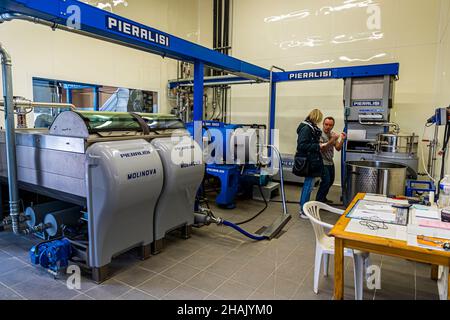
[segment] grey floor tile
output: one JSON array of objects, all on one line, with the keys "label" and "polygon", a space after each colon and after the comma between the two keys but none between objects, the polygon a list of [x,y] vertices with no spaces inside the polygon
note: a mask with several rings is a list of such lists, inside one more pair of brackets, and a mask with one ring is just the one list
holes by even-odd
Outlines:
[{"label": "grey floor tile", "polygon": [[203,271],[188,281],[187,282],[186,284],[192,287],[211,293],[215,290],[226,281],[226,278],[220,276],[206,271]]},{"label": "grey floor tile", "polygon": [[279,297],[283,299],[290,299],[296,292],[298,288],[298,284],[291,281],[275,275],[271,275],[261,286],[257,288],[257,292],[264,295],[270,296]]},{"label": "grey floor tile", "polygon": [[19,269],[25,267],[26,265],[24,262],[19,259],[15,257],[10,257],[12,258],[3,259],[0,264],[0,275],[2,275],[11,271]]},{"label": "grey floor tile", "polygon": [[119,297],[118,300],[157,300],[156,298],[142,291],[135,289],[132,290]]},{"label": "grey floor tile", "polygon": [[131,287],[114,279],[111,279],[85,292],[88,296],[93,298],[96,300],[113,300],[119,297],[125,293],[132,289]]},{"label": "grey floor tile", "polygon": [[215,263],[218,259],[219,258],[209,255],[205,254],[200,251],[196,253],[182,261],[184,263],[194,267],[202,270],[206,268]]},{"label": "grey floor tile", "polygon": [[181,285],[181,283],[175,280],[165,277],[161,275],[156,275],[156,276],[147,281],[138,287],[140,289],[159,299],[163,297],[171,291],[177,287]]},{"label": "grey floor tile", "polygon": [[223,298],[213,294],[211,294],[207,296],[204,300],[218,301],[222,301],[225,299]]},{"label": "grey floor tile", "polygon": [[214,291],[213,294],[223,298],[227,300],[246,300],[254,291],[254,289],[245,285],[232,280],[228,280],[219,287],[219,288]]},{"label": "grey floor tile", "polygon": [[5,259],[11,258],[12,256],[5,252],[1,250],[0,251],[0,261],[4,260]]},{"label": "grey floor tile", "polygon": [[300,284],[311,269],[314,267],[313,262],[307,259],[303,260],[304,259],[293,259],[287,261],[279,266],[275,272],[275,276],[282,277],[293,282]]},{"label": "grey floor tile", "polygon": [[267,301],[282,300],[286,300],[286,298],[279,296],[276,295],[270,292],[258,291],[253,292],[248,298],[248,300],[260,300]]},{"label": "grey floor tile", "polygon": [[26,265],[22,266],[9,272],[0,275],[0,282],[8,286],[12,286],[35,279],[38,277],[43,277],[45,276],[50,277],[50,274],[45,275],[37,270],[37,267]]},{"label": "grey floor tile", "polygon": [[[212,256],[217,258],[222,257],[226,255],[232,251],[234,249],[228,248],[230,247],[219,246],[214,244],[210,244],[205,248],[201,250],[202,253],[208,255]],[[216,240],[210,240],[213,242]]]},{"label": "grey floor tile", "polygon": [[376,300],[415,300],[415,283],[414,276],[410,274],[406,274],[401,271],[386,270],[382,266],[381,289],[376,291],[375,296]]},{"label": "grey floor tile", "polygon": [[295,250],[294,248],[290,248],[277,244],[276,245],[272,245],[265,249],[259,256],[260,257],[268,259],[271,259],[276,262],[277,265],[281,265]]},{"label": "grey floor tile", "polygon": [[89,295],[84,294],[80,294],[71,299],[72,300],[85,300],[90,301],[94,300],[93,298],[88,296]]},{"label": "grey floor tile", "polygon": [[24,297],[31,300],[69,300],[74,297],[81,293],[78,291],[69,289],[58,281],[51,279],[47,279],[42,277],[27,281],[11,287],[14,290]]},{"label": "grey floor tile", "polygon": [[173,290],[163,297],[163,300],[202,300],[206,298],[209,294],[210,293],[205,292],[189,286],[187,285],[181,285]]},{"label": "grey floor tile", "polygon": [[0,284],[0,301],[5,300],[24,300],[25,298],[4,285]]},{"label": "grey floor tile", "polygon": [[237,259],[231,256],[228,256],[221,258],[215,263],[209,267],[208,267],[206,271],[216,274],[223,277],[228,278],[230,277],[236,272],[244,266],[247,262],[240,259]]},{"label": "grey floor tile", "polygon": [[134,267],[116,275],[113,279],[118,280],[127,284],[130,286],[135,287],[143,283],[148,280],[152,277],[156,275],[156,273],[152,271],[139,267]]},{"label": "grey floor tile", "polygon": [[197,274],[201,272],[201,270],[184,263],[180,263],[163,272],[162,274],[167,277],[175,280],[182,283],[186,281],[191,278]]},{"label": "grey floor tile", "polygon": [[158,273],[162,272],[170,268],[176,264],[178,263],[178,261],[171,258],[166,257],[162,252],[161,254],[154,256],[153,256],[149,259],[140,263],[139,266],[148,270]]},{"label": "grey floor tile", "polygon": [[269,276],[275,272],[275,263],[267,265],[250,262],[250,263],[246,265],[240,269],[232,276],[232,280],[242,283],[246,285],[255,289],[257,288],[269,278]]},{"label": "grey floor tile", "polygon": [[184,259],[194,254],[197,250],[193,250],[190,248],[186,249],[180,245],[178,246],[174,246],[163,251],[162,253],[165,257],[179,261]]}]

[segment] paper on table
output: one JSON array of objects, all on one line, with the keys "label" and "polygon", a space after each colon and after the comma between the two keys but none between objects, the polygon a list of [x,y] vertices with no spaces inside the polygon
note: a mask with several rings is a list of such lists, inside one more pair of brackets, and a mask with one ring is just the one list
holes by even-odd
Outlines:
[{"label": "paper on table", "polygon": [[397,199],[393,199],[389,198],[387,199],[387,203],[396,204],[400,204],[405,205],[409,204],[408,200]]},{"label": "paper on table", "polygon": [[440,213],[438,209],[437,208],[423,207],[419,206],[415,206],[413,207],[414,213],[416,218],[423,218],[436,220],[440,220]]},{"label": "paper on table", "polygon": [[382,221],[389,223],[395,223],[396,221],[396,215],[393,213],[369,210],[358,210],[353,214],[348,216],[349,218],[356,219]]},{"label": "paper on table", "polygon": [[416,236],[418,235],[422,235],[431,237],[446,238],[450,239],[450,231],[449,229],[445,229],[433,228],[417,225],[408,225],[408,230],[407,232]]},{"label": "paper on table", "polygon": [[351,220],[347,226],[346,231],[347,232],[379,237],[390,239],[403,241],[407,241],[407,229],[405,226],[393,225],[387,225],[387,229],[372,230],[365,226],[361,225],[361,220]]},{"label": "paper on table", "polygon": [[385,211],[391,213],[393,212],[393,208],[392,205],[388,204],[374,205],[366,204],[365,207],[370,210],[381,211]]},{"label": "paper on table", "polygon": [[391,205],[386,203],[367,200],[360,200],[354,208],[350,212],[346,217],[353,219],[359,219],[373,221],[383,221],[387,223],[396,223],[396,210]]},{"label": "paper on table", "polygon": [[422,227],[435,228],[439,229],[450,230],[450,223],[441,222],[440,220],[419,219],[418,219],[417,220],[418,225]]}]

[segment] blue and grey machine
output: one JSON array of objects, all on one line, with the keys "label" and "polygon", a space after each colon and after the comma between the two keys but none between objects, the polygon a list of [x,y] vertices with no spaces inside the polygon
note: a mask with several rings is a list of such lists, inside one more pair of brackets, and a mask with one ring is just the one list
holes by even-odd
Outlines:
[{"label": "blue and grey machine", "polygon": [[[83,112],[65,111],[57,117],[49,130],[21,130],[16,132],[17,150],[18,178],[22,189],[59,200],[26,209],[27,233],[37,233],[47,240],[64,236],[76,239],[72,242],[84,244],[84,250],[73,250],[73,254],[79,253],[85,260],[85,265],[92,269],[94,279],[100,282],[107,277],[108,266],[113,257],[134,247],[140,247],[143,259],[150,255],[151,244],[156,242],[175,227],[193,225],[195,192],[203,179],[203,168],[200,163],[192,162],[175,165],[170,164],[171,154],[179,145],[171,140],[172,135],[184,139],[180,147],[199,148],[188,134],[181,122],[172,116],[142,115],[123,113]],[[0,175],[6,177],[4,131],[0,131],[0,148],[1,152]],[[45,247],[50,251],[52,243],[46,242]],[[61,242],[55,242],[54,246],[60,246]]]},{"label": "blue and grey machine", "polygon": [[[236,207],[235,200],[238,194],[251,192],[254,185],[265,186],[269,181],[269,176],[261,172],[258,159],[259,155],[258,143],[261,126],[248,126],[211,121],[204,121],[202,130],[206,163],[206,174],[216,178],[220,181],[220,191],[216,199],[217,205],[225,208],[232,209]],[[192,135],[194,130],[194,123],[188,123],[187,128]]]},{"label": "blue and grey machine", "polygon": [[[9,216],[0,224],[18,234],[25,232],[46,232],[52,222],[59,223],[58,218],[46,220],[37,219],[34,226],[25,225],[26,216],[20,210],[19,189],[83,207],[79,220],[85,223],[87,237],[76,240],[80,245],[75,254],[85,251],[85,264],[93,270],[94,279],[101,280],[105,278],[107,267],[112,257],[137,246],[144,257],[150,252],[150,244],[156,240],[155,229],[161,226],[163,233],[177,225],[192,221],[181,215],[178,221],[167,223],[157,223],[165,219],[155,219],[164,200],[171,197],[160,197],[164,189],[165,169],[159,152],[150,141],[167,137],[159,130],[152,130],[142,117],[122,114],[91,114],[75,113],[68,115],[63,113],[55,120],[50,131],[42,130],[15,131],[14,114],[17,105],[14,101],[12,74],[13,61],[4,47],[0,45],[4,85],[5,130],[0,133],[0,176],[8,182],[10,198]],[[256,80],[269,78],[269,70],[225,55],[153,28],[75,0],[0,0],[0,22],[22,20],[46,26],[54,30],[62,30],[132,48],[153,54],[194,63],[194,121],[202,121],[204,65],[223,70]],[[72,227],[68,225],[55,233],[66,235],[77,231]],[[77,12],[83,17],[77,27],[70,24],[78,19],[72,19]],[[33,108],[37,105],[30,102],[25,107]],[[190,162],[183,167],[195,169]],[[194,134],[195,140],[201,142],[199,135]],[[65,211],[55,208],[50,213]],[[129,28],[139,32],[128,33]]]},{"label": "blue and grey machine", "polygon": [[164,179],[163,188],[155,209],[154,218],[154,239],[151,249],[153,254],[160,253],[164,246],[164,239],[167,233],[177,229],[181,231],[183,238],[188,239],[191,233],[191,227],[194,223],[194,214],[196,194],[201,185],[204,175],[204,166],[202,156],[202,151],[199,145],[193,140],[185,126],[179,119],[172,115],[162,115],[138,113],[137,115],[141,117],[149,128],[149,132],[158,135],[151,138],[151,143],[157,152],[162,162],[164,170]]}]

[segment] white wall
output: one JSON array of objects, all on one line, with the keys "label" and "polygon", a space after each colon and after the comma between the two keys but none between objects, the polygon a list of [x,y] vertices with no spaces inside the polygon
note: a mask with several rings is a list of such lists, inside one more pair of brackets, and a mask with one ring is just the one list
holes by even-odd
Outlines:
[{"label": "white wall", "polygon": [[[436,69],[436,89],[437,93],[435,97],[435,106],[440,107],[446,107],[450,106],[450,1],[443,1],[441,9],[441,22],[439,28],[439,39]],[[440,141],[443,142],[443,126],[440,129]],[[433,135],[434,129],[432,128],[426,131],[430,137]],[[447,159],[446,173],[450,173],[449,159]],[[437,166],[437,170],[440,170],[441,164],[440,158],[438,158]]]},{"label": "white wall", "polygon": [[[160,104],[162,113],[168,111],[166,93],[167,80],[176,77],[176,61],[169,59],[163,59],[158,56],[119,46],[62,31],[52,32],[50,28],[21,21],[13,21],[0,25],[0,40],[11,54],[13,62],[14,95],[23,96],[31,99],[33,94],[32,77],[39,77],[114,86],[156,91],[160,92]],[[118,6],[114,8],[114,12],[120,15],[194,42],[198,42],[198,0],[128,0],[128,7]],[[0,119],[0,126],[3,126],[3,115]],[[92,5],[97,1],[90,1]]]},{"label": "white wall", "polygon": [[[448,71],[444,79],[436,76],[438,55],[441,50],[441,65],[448,67],[448,30],[439,37],[439,32],[449,20],[448,15],[449,0],[366,0],[345,1],[341,0],[304,0],[300,1],[284,0],[251,0],[235,1],[233,51],[235,56],[267,68],[273,65],[292,70],[400,62],[400,78],[396,86],[395,105],[392,119],[400,124],[403,132],[414,132],[422,136],[424,120],[429,118],[436,104],[439,90],[448,93]],[[281,151],[287,153],[295,153],[296,128],[312,108],[318,107],[327,115],[334,116],[337,120],[336,130],[343,130],[343,80],[280,84],[278,92],[277,127],[280,131]],[[268,100],[268,86],[235,86],[232,91],[233,122],[265,122],[267,118]],[[367,11],[369,5],[377,5],[381,14],[380,29],[368,30],[368,21],[373,15]],[[449,97],[444,94],[441,99],[450,103]],[[442,84],[447,80],[447,86]]]}]

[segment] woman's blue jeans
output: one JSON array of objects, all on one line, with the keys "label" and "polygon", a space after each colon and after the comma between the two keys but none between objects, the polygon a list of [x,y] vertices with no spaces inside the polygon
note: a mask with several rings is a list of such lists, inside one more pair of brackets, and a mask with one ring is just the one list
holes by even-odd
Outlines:
[{"label": "woman's blue jeans", "polygon": [[303,205],[308,202],[310,201],[311,194],[314,186],[315,178],[311,177],[306,177],[304,183],[302,190],[300,201],[300,212],[303,212]]}]

